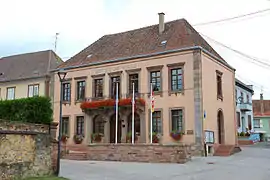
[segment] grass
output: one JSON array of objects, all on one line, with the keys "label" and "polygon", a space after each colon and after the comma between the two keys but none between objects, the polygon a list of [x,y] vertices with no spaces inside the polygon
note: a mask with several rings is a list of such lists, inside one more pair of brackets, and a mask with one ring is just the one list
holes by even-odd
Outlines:
[{"label": "grass", "polygon": [[34,177],[23,179],[26,180],[68,180],[68,179],[60,177],[57,177],[52,176],[48,177]]}]

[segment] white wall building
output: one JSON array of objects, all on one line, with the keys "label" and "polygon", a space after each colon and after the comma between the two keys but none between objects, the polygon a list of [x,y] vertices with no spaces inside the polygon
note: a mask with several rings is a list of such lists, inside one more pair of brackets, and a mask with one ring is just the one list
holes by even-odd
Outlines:
[{"label": "white wall building", "polygon": [[253,131],[254,130],[253,121],[253,113],[252,100],[252,96],[254,93],[252,85],[247,85],[237,79],[235,80],[236,84],[235,88],[236,104],[237,102],[236,109],[236,117],[238,130],[239,134],[241,132],[246,132],[246,128]]}]

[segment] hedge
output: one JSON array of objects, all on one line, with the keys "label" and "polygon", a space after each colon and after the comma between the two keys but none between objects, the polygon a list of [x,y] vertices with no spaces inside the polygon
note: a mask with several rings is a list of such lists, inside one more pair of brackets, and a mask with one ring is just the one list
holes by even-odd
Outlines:
[{"label": "hedge", "polygon": [[48,124],[52,122],[52,117],[53,113],[52,106],[50,99],[51,98],[44,97],[40,97],[36,96],[38,97],[25,98],[13,100],[0,100],[0,119],[6,120],[9,121],[16,121],[28,123],[44,124]]}]

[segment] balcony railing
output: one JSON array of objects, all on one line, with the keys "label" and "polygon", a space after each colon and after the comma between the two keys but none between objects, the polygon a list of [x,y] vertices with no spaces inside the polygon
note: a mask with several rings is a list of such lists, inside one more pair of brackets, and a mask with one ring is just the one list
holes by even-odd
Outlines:
[{"label": "balcony railing", "polygon": [[252,104],[250,103],[245,102],[247,103],[239,103],[238,106],[241,111],[251,111],[252,109]]},{"label": "balcony railing", "polygon": [[[104,96],[102,97],[86,97],[85,100],[87,102],[97,101],[102,100],[111,99],[115,99],[115,96]],[[134,96],[135,94],[135,99],[142,98],[142,99],[146,98],[149,93],[135,93]],[[132,98],[132,94],[128,93],[124,94],[120,94],[119,96],[119,99],[123,99]]]}]

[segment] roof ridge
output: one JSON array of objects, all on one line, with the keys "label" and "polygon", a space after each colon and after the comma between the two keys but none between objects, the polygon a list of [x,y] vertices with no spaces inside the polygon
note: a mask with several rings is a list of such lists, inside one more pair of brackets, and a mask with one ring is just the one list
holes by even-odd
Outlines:
[{"label": "roof ridge", "polygon": [[24,53],[11,55],[7,56],[0,57],[1,60],[2,58],[2,60],[6,58],[11,58],[12,57],[26,55],[35,54],[45,52],[49,51],[47,52],[51,51],[54,52],[54,51],[49,49],[47,50],[43,50],[39,51],[31,52]]},{"label": "roof ridge", "polygon": [[[128,30],[120,32],[109,34],[103,35],[106,36],[111,36],[120,34],[129,33],[135,31],[141,30],[153,27],[153,26],[157,26],[160,24],[154,24],[150,25],[134,29],[130,30]],[[186,23],[186,19],[182,18],[180,19],[173,20],[165,22],[164,23],[165,25],[169,23],[172,23],[178,21],[185,21]]]}]

